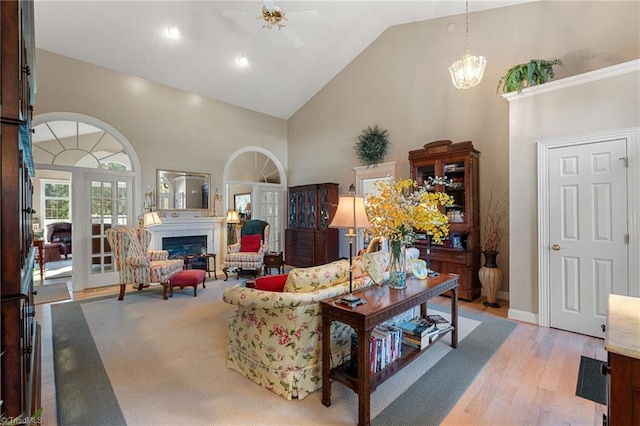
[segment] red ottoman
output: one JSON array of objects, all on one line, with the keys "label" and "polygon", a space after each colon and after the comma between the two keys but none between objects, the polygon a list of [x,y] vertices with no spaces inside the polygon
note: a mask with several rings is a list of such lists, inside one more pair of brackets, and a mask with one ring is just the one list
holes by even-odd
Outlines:
[{"label": "red ottoman", "polygon": [[197,285],[202,282],[203,288],[206,288],[205,284],[206,276],[206,271],[199,269],[190,269],[188,270],[183,270],[179,271],[172,276],[169,280],[169,297],[173,297],[173,287],[178,286],[182,289],[187,286],[192,286],[194,289],[194,297],[197,297]]}]

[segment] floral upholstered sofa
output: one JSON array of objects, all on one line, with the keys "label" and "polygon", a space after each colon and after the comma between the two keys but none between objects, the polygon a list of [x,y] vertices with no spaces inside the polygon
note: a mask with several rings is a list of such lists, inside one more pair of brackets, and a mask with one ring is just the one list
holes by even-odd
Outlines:
[{"label": "floral upholstered sofa", "polygon": [[[295,268],[287,275],[263,277],[256,280],[256,288],[236,286],[225,289],[222,300],[237,307],[230,319],[227,367],[236,371],[269,390],[289,400],[293,398],[301,399],[321,386],[322,365],[321,354],[322,331],[319,301],[348,293],[349,289],[349,260],[339,260],[328,264],[307,268]],[[350,357],[351,328],[335,321],[331,329],[331,365],[338,365]],[[365,271],[363,258],[358,256],[353,259],[353,291],[375,284]],[[388,252],[380,251],[368,255],[388,277]],[[259,280],[269,278],[272,283],[280,279],[282,283],[271,290],[260,290]],[[418,251],[408,253],[408,257],[417,257]]]}]

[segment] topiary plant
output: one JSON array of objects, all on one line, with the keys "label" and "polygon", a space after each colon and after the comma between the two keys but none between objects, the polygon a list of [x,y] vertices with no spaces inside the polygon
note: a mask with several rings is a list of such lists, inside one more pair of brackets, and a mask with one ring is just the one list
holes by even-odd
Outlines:
[{"label": "topiary plant", "polygon": [[358,141],[355,146],[356,153],[362,164],[368,166],[375,165],[382,162],[388,151],[388,146],[390,143],[388,138],[389,132],[385,129],[381,129],[376,123],[373,127],[369,126],[358,136]]},{"label": "topiary plant", "polygon": [[552,79],[555,75],[553,67],[557,65],[562,66],[563,64],[560,59],[549,60],[533,59],[526,63],[516,65],[507,71],[507,72],[500,80],[497,87],[496,93],[499,92],[501,85],[505,93],[516,91],[521,92],[523,88],[545,83]]}]

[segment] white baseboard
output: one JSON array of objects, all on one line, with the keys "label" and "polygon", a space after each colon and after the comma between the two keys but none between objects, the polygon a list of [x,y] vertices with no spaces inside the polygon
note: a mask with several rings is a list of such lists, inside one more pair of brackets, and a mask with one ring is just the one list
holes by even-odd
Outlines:
[{"label": "white baseboard", "polygon": [[514,309],[508,309],[508,318],[511,319],[524,322],[531,323],[535,325],[539,325],[538,314],[532,313],[527,311],[523,311]]}]

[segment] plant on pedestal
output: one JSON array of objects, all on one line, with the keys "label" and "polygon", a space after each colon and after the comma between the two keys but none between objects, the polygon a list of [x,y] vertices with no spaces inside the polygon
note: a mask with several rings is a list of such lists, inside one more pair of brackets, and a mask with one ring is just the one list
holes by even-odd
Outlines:
[{"label": "plant on pedestal", "polygon": [[366,194],[366,209],[371,227],[366,231],[371,235],[383,237],[388,241],[390,252],[390,274],[389,287],[394,288],[405,288],[406,266],[405,247],[414,243],[417,238],[416,231],[425,233],[431,236],[435,242],[440,243],[448,234],[448,217],[440,211],[440,206],[449,206],[453,204],[453,199],[445,193],[427,191],[426,187],[418,185],[416,181],[409,179],[397,181],[392,177],[375,182],[378,194]]},{"label": "plant on pedestal", "polygon": [[497,303],[497,294],[500,288],[502,281],[502,273],[496,262],[498,253],[498,249],[503,235],[508,213],[508,193],[504,193],[496,198],[491,190],[487,202],[483,203],[483,207],[481,211],[481,243],[482,249],[485,259],[485,264],[479,270],[479,278],[487,299],[483,304],[490,307],[497,308],[501,306]]}]

